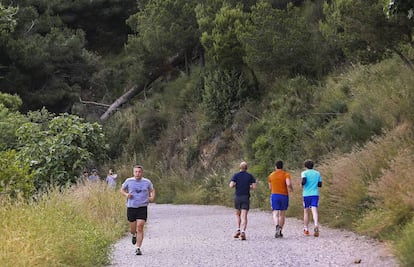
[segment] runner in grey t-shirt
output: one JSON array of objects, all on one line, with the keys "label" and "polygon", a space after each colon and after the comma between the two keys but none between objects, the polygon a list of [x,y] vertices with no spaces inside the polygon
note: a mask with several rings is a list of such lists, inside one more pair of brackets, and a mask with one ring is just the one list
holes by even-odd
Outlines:
[{"label": "runner in grey t-shirt", "polygon": [[130,231],[132,235],[132,243],[137,245],[136,255],[142,255],[141,248],[143,240],[144,234],[144,226],[147,219],[147,207],[149,203],[154,201],[155,197],[155,191],[152,182],[148,179],[143,177],[143,166],[136,165],[133,169],[134,177],[129,178],[125,180],[121,187],[121,193],[127,198],[126,202],[127,208],[127,218],[130,224]]}]

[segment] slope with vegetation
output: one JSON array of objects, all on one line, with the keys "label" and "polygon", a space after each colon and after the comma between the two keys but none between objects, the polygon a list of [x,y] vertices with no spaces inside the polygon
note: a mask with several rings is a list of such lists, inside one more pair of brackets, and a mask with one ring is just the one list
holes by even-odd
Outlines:
[{"label": "slope with vegetation", "polygon": [[[1,196],[7,199],[3,212],[11,212],[20,205],[39,207],[50,187],[64,188],[77,183],[81,169],[96,166],[103,173],[112,166],[123,179],[131,175],[131,165],[141,163],[157,189],[157,203],[231,204],[231,191],[228,187],[228,178],[242,160],[248,160],[251,172],[258,178],[259,186],[253,197],[254,206],[268,210],[266,178],[277,159],[282,159],[289,170],[298,178],[304,159],[313,158],[324,178],[321,200],[321,219],[324,224],[345,228],[391,242],[403,267],[412,265],[414,206],[412,198],[414,183],[407,174],[412,173],[414,100],[413,50],[414,8],[410,1],[352,0],[321,1],[252,0],[238,1],[199,0],[93,1],[0,1],[0,73],[0,152],[1,156],[0,183]],[[300,189],[293,195],[289,216],[301,216]],[[20,197],[36,201],[24,204]],[[110,213],[108,221],[120,214]],[[92,263],[72,264],[85,267]],[[81,222],[92,223],[88,217]]]}]

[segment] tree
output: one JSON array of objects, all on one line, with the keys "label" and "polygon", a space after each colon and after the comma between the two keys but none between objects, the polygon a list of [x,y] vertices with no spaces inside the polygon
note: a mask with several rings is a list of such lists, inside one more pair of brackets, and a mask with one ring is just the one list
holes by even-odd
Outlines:
[{"label": "tree", "polygon": [[356,1],[348,0],[336,0],[325,4],[324,9],[326,16],[326,20],[321,23],[321,29],[328,41],[340,47],[348,59],[352,62],[360,62],[364,64],[376,62],[390,56],[393,52],[399,55],[402,59],[408,65],[412,67],[412,63],[404,53],[400,44],[409,43],[412,37],[412,32],[404,22],[396,20],[388,20],[383,11],[383,1],[377,0]]},{"label": "tree", "polygon": [[22,111],[35,110],[45,107],[49,110],[57,113],[70,111],[74,103],[78,101],[80,93],[85,99],[102,97],[115,86],[119,86],[123,80],[115,84],[108,82],[108,67],[104,67],[102,58],[89,50],[117,53],[124,48],[124,44],[129,30],[124,21],[128,16],[136,11],[136,1],[132,0],[79,0],[73,1],[53,0],[9,1],[5,0],[8,4],[19,7],[15,17],[17,22],[13,32],[0,35],[0,87],[3,92],[19,95],[23,99]]},{"label": "tree", "polygon": [[95,56],[84,49],[85,38],[82,31],[74,31],[67,29],[52,28],[50,32],[43,36],[39,34],[20,36],[16,33],[14,38],[3,39],[2,48],[0,55],[1,64],[6,67],[2,70],[4,79],[0,80],[0,86],[5,93],[18,94],[23,100],[23,110],[34,110],[39,109],[45,106],[54,111],[66,111],[70,110],[72,103],[78,99],[81,88],[87,88],[91,87],[90,81],[92,74],[99,66],[97,59]]},{"label": "tree", "polygon": [[399,14],[401,14],[411,20],[414,19],[414,4],[412,1],[404,0],[389,0],[387,4],[389,5],[384,8],[390,16],[395,16]]},{"label": "tree", "polygon": [[198,45],[199,35],[194,10],[196,1],[174,0],[149,0],[143,4],[137,13],[129,18],[127,22],[135,34],[129,36],[127,46],[127,50],[130,56],[131,70],[134,74],[134,80],[142,82],[148,80],[152,75],[152,73],[162,73],[166,70],[171,70],[173,66],[165,64],[178,55],[187,59]]},{"label": "tree", "polygon": [[201,42],[206,52],[207,60],[210,60],[210,64],[216,66],[230,70],[233,69],[237,69],[241,70],[245,64],[243,63],[244,50],[237,36],[237,31],[245,22],[247,18],[240,5],[233,7],[225,2],[224,2],[222,7],[218,10],[213,19],[209,18],[209,12],[199,7],[198,16],[198,20],[204,29],[201,38]]},{"label": "tree", "polygon": [[239,31],[238,36],[242,43],[246,52],[245,61],[249,67],[256,71],[263,72],[280,76],[294,76],[298,75],[315,76],[321,76],[334,63],[330,56],[330,47],[325,44],[315,26],[315,18],[311,16],[308,18],[304,13],[308,8],[312,13],[317,7],[312,5],[301,7],[295,7],[290,4],[284,9],[273,8],[269,3],[262,1],[254,6],[245,26]]},{"label": "tree", "polygon": [[386,11],[389,20],[394,21],[398,21],[401,25],[405,25],[406,27],[405,35],[407,36],[408,42],[412,49],[414,46],[414,42],[412,38],[413,34],[414,24],[414,4],[412,1],[404,0],[390,0],[388,7],[384,8]]},{"label": "tree", "polygon": [[131,30],[125,22],[130,16],[137,12],[137,0],[78,0],[72,1],[60,0],[48,1],[51,12],[60,18],[67,27],[75,30],[80,28],[85,33],[85,37],[87,41],[86,46],[87,50],[95,51],[102,53],[118,53],[122,51],[129,34],[131,33]]},{"label": "tree", "polygon": [[19,9],[11,6],[4,6],[1,2],[0,4],[0,35],[13,31],[17,23],[15,16],[18,10]]}]

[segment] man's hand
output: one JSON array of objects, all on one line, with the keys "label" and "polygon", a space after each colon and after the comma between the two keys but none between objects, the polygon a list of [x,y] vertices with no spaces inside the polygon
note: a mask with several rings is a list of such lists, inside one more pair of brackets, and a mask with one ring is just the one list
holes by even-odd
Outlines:
[{"label": "man's hand", "polygon": [[149,202],[153,202],[155,199],[155,191],[153,188],[152,192],[151,190],[148,198]]}]

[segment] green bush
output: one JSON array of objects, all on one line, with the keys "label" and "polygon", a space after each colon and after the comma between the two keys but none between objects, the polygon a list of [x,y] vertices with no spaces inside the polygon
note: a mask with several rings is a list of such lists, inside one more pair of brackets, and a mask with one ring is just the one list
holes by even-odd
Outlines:
[{"label": "green bush", "polygon": [[23,115],[16,111],[13,111],[7,108],[2,104],[0,104],[0,151],[17,148],[18,140],[16,133],[17,129],[23,124],[27,122],[27,118]]},{"label": "green bush", "polygon": [[143,119],[141,131],[142,131],[143,137],[147,145],[151,144],[155,144],[155,143],[159,138],[164,129],[167,127],[167,120],[163,114],[157,113],[153,111],[153,112],[148,113]]},{"label": "green bush", "polygon": [[229,126],[233,118],[233,113],[241,107],[244,99],[249,93],[249,87],[246,78],[241,72],[233,70],[232,71],[226,70],[214,70],[205,75],[204,85],[203,102],[203,106],[209,122],[219,125]]},{"label": "green bush", "polygon": [[22,105],[22,101],[20,97],[17,95],[12,95],[5,93],[1,93],[0,91],[0,104],[4,106],[6,108],[11,111],[18,111]]},{"label": "green bush", "polygon": [[89,123],[74,115],[62,114],[44,123],[45,125],[33,122],[25,123],[18,129],[17,133],[19,140],[19,144],[18,157],[26,164],[30,164],[36,189],[46,189],[51,185],[57,185],[62,186],[68,183],[75,183],[82,169],[92,162],[98,162],[105,158],[105,141],[101,126],[97,123]]},{"label": "green bush", "polygon": [[20,196],[24,198],[31,196],[35,189],[33,182],[33,175],[30,171],[29,165],[26,165],[20,161],[19,161],[15,150],[10,150],[8,151],[0,152],[0,194],[8,195],[13,198]]},{"label": "green bush", "polygon": [[222,172],[217,172],[213,171],[207,175],[203,180],[201,186],[203,203],[206,204],[227,205],[227,206],[231,204],[233,190],[229,188],[229,185],[231,176]]}]

